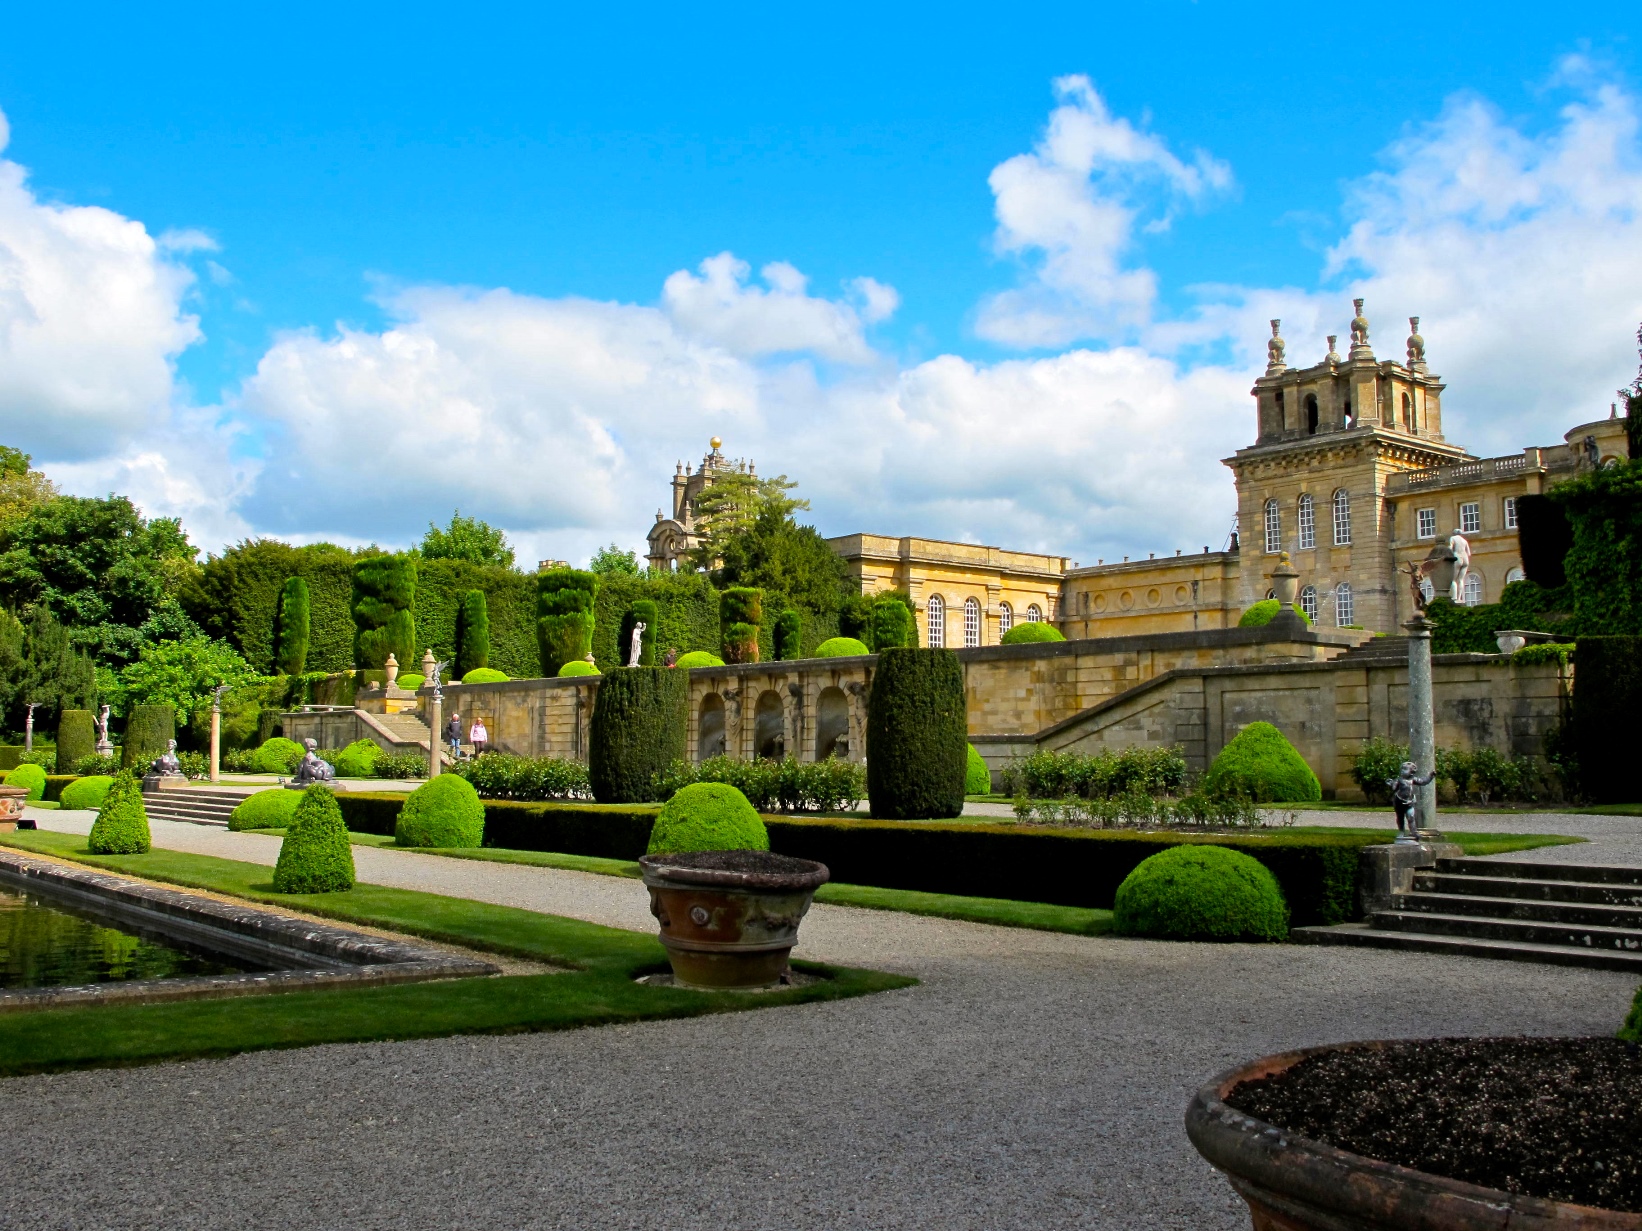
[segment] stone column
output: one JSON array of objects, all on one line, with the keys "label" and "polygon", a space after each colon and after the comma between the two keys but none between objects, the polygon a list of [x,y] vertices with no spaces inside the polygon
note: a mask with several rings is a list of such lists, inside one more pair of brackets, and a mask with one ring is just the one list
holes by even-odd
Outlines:
[{"label": "stone column", "polygon": [[[1421,614],[1403,625],[1409,636],[1409,672],[1408,699],[1410,758],[1414,762],[1416,778],[1433,774],[1435,758],[1432,666],[1431,657],[1431,624]],[[1437,788],[1434,779],[1418,788],[1419,837],[1423,840],[1442,841],[1441,834],[1436,830]]]},{"label": "stone column", "polygon": [[29,703],[26,708],[27,710],[25,722],[25,752],[31,752],[33,744],[34,718],[34,712],[37,707],[37,703]]},{"label": "stone column", "polygon": [[436,686],[428,704],[430,733],[429,750],[429,779],[436,777],[441,773],[441,747],[443,719],[442,708],[442,690]]},{"label": "stone column", "polygon": [[220,751],[221,717],[220,703],[214,700],[211,712],[210,735],[210,755],[209,782],[218,783],[220,776]]}]

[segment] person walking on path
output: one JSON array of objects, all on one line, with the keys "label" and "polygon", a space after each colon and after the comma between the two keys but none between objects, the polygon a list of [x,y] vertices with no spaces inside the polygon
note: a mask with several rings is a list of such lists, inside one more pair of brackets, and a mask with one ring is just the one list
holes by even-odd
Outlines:
[{"label": "person walking on path", "polygon": [[453,759],[461,759],[461,745],[463,733],[459,712],[453,711],[447,724],[445,734],[450,747]]},{"label": "person walking on path", "polygon": [[476,716],[469,732],[469,740],[475,757],[483,754],[488,740],[488,733],[481,717]]}]

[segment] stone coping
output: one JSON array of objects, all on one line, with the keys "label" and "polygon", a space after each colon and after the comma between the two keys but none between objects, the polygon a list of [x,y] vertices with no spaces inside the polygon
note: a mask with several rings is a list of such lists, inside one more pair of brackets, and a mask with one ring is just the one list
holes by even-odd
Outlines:
[{"label": "stone coping", "polygon": [[389,940],[341,927],[282,915],[247,904],[223,902],[114,875],[0,850],[0,887],[31,893],[104,916],[117,924],[156,932],[175,941],[216,951],[230,958],[287,968],[227,975],[116,982],[56,987],[0,989],[0,1012],[86,1004],[153,1002],[470,977],[500,973],[492,964],[401,941]]}]

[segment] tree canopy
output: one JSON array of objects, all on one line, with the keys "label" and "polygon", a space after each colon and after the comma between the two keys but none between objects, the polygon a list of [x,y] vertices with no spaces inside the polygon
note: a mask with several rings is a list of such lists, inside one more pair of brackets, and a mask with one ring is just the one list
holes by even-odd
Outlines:
[{"label": "tree canopy", "polygon": [[644,572],[638,562],[636,551],[622,549],[616,544],[612,543],[607,547],[603,547],[594,552],[589,565],[589,571],[602,576],[639,576]]},{"label": "tree canopy", "polygon": [[751,586],[784,596],[790,601],[813,612],[837,612],[846,594],[847,566],[813,527],[796,524],[790,511],[773,502],[764,506],[750,526],[721,545],[721,567],[712,575],[718,587]]},{"label": "tree canopy", "polygon": [[788,493],[798,485],[784,475],[764,479],[744,470],[713,471],[712,483],[703,490],[696,501],[696,532],[699,542],[690,555],[692,565],[703,572],[717,569],[727,547],[733,541],[751,531],[761,516],[767,513],[777,518],[790,520],[792,512],[810,508],[807,500],[793,498]]},{"label": "tree canopy", "polygon": [[492,564],[510,568],[514,566],[515,554],[503,531],[477,518],[463,516],[455,509],[448,527],[442,528],[431,522],[418,550],[423,558],[463,560],[481,564]]},{"label": "tree canopy", "polygon": [[118,713],[126,714],[133,705],[168,704],[174,706],[178,723],[185,725],[198,710],[209,709],[213,690],[220,684],[239,686],[259,679],[249,664],[226,643],[197,633],[180,639],[164,641],[143,649],[138,660],[122,669],[109,687],[105,680],[105,698]]}]

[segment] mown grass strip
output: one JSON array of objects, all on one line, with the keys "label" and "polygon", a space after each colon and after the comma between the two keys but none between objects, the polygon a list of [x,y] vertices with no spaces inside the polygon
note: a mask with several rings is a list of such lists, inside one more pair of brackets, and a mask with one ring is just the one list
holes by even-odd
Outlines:
[{"label": "mown grass strip", "polygon": [[363,989],[342,989],[149,1005],[106,1005],[0,1013],[0,1075],[139,1063],[324,1043],[424,1038],[455,1034],[535,1031],[746,1010],[837,999],[908,986],[917,980],[878,972],[797,962],[798,968],[827,977],[809,986],[757,994],[706,993],[636,984],[633,975],[665,967],[665,953],[653,937],[555,916],[456,898],[363,884],[338,895],[285,895],[273,893],[267,866],[163,850],[130,856],[94,856],[86,850],[83,837],[44,830],[3,834],[0,844],[152,880],[206,890],[483,950],[529,957],[570,968],[568,973],[485,978]]}]

